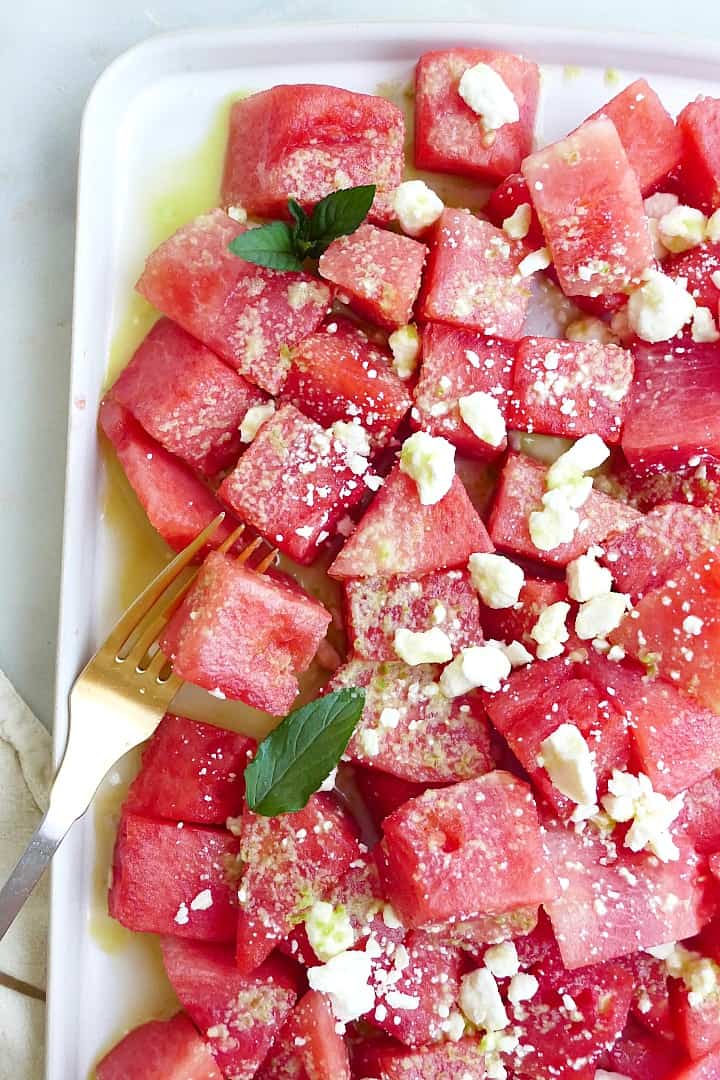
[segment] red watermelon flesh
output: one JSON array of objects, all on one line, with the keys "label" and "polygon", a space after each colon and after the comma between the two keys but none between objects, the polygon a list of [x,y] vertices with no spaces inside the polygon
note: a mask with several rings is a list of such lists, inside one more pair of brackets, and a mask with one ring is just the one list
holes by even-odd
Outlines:
[{"label": "red watermelon flesh", "polygon": [[185,1014],[179,1013],[167,1021],[150,1021],[130,1031],[101,1061],[95,1069],[96,1080],[187,1080],[222,1080],[222,1075],[208,1046]]}]

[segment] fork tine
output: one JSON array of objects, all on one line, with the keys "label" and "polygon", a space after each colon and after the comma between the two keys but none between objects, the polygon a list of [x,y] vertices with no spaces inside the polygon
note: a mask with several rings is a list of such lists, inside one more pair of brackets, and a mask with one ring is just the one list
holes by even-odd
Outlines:
[{"label": "fork tine", "polygon": [[218,515],[193,541],[174,558],[171,562],[146,588],[115,625],[108,638],[104,647],[114,650],[116,655],[132,633],[167,588],[190,563],[223,521],[225,516],[224,512]]},{"label": "fork tine", "polygon": [[278,549],[274,548],[261,560],[255,568],[256,572],[262,574],[275,562],[278,554]]},{"label": "fork tine", "polygon": [[218,551],[224,554],[228,552],[234,545],[245,530],[246,526],[246,523],[241,523],[226,539],[219,547]]},{"label": "fork tine", "polygon": [[116,660],[133,666],[138,666],[146,653],[180,605],[196,579],[198,574],[186,568],[175,581],[171,583],[148,612],[138,628],[140,632],[136,638],[132,633],[125,646],[116,653]]},{"label": "fork tine", "polygon": [[263,542],[262,537],[258,537],[245,547],[236,560],[237,563],[242,564],[246,563],[255,551],[260,547]]}]

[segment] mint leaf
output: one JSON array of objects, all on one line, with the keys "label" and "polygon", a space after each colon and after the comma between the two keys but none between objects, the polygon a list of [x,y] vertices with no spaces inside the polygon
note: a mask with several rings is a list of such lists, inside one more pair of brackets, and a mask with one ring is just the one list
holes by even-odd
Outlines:
[{"label": "mint leaf", "polygon": [[338,763],[362,714],[366,692],[359,688],[349,688],[333,692],[289,713],[281,722],[259,745],[254,760],[245,768],[246,801],[249,808],[259,814],[270,817],[301,810]]},{"label": "mint leaf", "polygon": [[358,187],[340,190],[330,194],[318,202],[313,211],[310,222],[310,238],[314,243],[313,253],[317,258],[335,238],[353,233],[365,219],[371,207],[376,190],[376,185],[365,185]]},{"label": "mint leaf", "polygon": [[302,256],[298,256],[292,228],[285,222],[276,221],[266,225],[249,229],[238,236],[229,244],[229,251],[247,261],[270,269],[300,271],[302,267]]}]

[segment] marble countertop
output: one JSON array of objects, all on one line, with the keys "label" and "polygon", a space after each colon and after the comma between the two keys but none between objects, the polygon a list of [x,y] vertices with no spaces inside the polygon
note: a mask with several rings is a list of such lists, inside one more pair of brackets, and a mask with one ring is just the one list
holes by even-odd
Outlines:
[{"label": "marble countertop", "polygon": [[[95,79],[114,57],[151,34],[183,28],[251,22],[357,19],[359,7],[344,0],[207,0],[201,5],[184,0],[126,0],[99,5],[93,0],[75,0],[70,6],[55,0],[27,0],[22,4],[4,5],[0,17],[0,259],[4,332],[0,402],[0,557],[4,570],[0,623],[0,664],[39,717],[47,723],[51,717],[62,520],[67,391],[71,326],[73,242],[78,135],[83,104]],[[452,19],[572,27],[716,38],[720,55],[720,6],[713,0],[692,0],[681,5],[669,0],[606,0],[590,9],[566,0],[511,0],[474,3],[460,0],[452,8]],[[437,5],[426,0],[397,0],[390,9],[383,0],[364,0],[362,19],[439,18]]]}]

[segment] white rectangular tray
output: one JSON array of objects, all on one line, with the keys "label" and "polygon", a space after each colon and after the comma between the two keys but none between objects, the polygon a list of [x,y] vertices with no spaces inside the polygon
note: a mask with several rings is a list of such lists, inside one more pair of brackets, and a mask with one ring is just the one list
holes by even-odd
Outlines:
[{"label": "white rectangular tray", "polygon": [[[87,104],[82,131],[76,257],[75,298],[60,632],[57,671],[54,753],[59,759],[66,736],[68,691],[75,676],[102,637],[119,603],[117,576],[124,558],[103,511],[103,472],[96,433],[96,415],[113,337],[126,318],[134,282],[153,240],[147,219],[148,193],[204,142],[222,103],[232,92],[265,88],[279,82],[324,82],[369,92],[386,80],[409,80],[417,55],[430,48],[477,44],[523,52],[544,66],[543,105],[537,131],[541,143],[560,137],[635,76],[646,74],[672,112],[700,92],[720,95],[717,45],[569,31],[441,22],[417,23],[293,25],[190,32],[154,38],[118,58],[99,80]],[[103,943],[103,916],[97,909],[108,865],[97,865],[97,819],[102,834],[105,802],[73,829],[55,862],[53,877],[46,1077],[50,1080],[84,1080],[99,1055],[130,1026],[169,1007],[170,997],[151,949],[140,941]],[[107,861],[107,837],[101,857]]]}]

